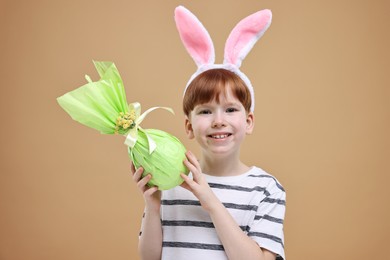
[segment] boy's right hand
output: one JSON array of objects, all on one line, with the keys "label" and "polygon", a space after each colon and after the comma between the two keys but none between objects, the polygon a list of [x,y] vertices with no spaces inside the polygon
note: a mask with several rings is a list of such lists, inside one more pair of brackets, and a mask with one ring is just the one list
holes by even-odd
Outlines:
[{"label": "boy's right hand", "polygon": [[131,171],[134,182],[136,182],[138,188],[142,193],[145,201],[145,205],[146,209],[158,212],[160,211],[161,201],[161,191],[157,189],[159,188],[157,186],[149,187],[147,184],[152,177],[151,173],[146,175],[147,176],[142,177],[142,174],[144,170],[141,166],[136,170],[134,165],[135,164],[131,163]]}]

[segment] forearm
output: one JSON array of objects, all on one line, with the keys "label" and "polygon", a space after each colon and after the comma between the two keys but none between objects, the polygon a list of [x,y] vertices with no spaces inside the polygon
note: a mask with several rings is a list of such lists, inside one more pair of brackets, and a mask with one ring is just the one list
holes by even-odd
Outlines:
[{"label": "forearm", "polygon": [[215,227],[217,233],[224,247],[225,251],[227,255],[230,260],[241,259],[247,259],[266,260],[275,259],[275,255],[268,251],[261,249],[258,244],[244,233],[238,225],[225,207],[219,201],[214,203],[213,209],[210,209],[209,213]]},{"label": "forearm", "polygon": [[183,174],[181,175],[185,182],[181,186],[192,192],[199,200],[203,209],[209,213],[219,238],[221,241],[227,255],[230,260],[252,259],[261,260],[275,260],[275,254],[267,250],[260,248],[258,244],[244,233],[228,211],[214,193],[205,179],[198,162],[192,153],[188,152],[186,155],[188,160],[185,160],[184,163],[192,173],[193,179]]},{"label": "forearm", "polygon": [[142,222],[142,229],[141,227],[142,232],[140,236],[139,245],[139,252],[142,260],[148,260],[161,259],[162,243],[162,228],[161,223],[160,216],[159,212],[150,211],[146,208],[144,218]]}]

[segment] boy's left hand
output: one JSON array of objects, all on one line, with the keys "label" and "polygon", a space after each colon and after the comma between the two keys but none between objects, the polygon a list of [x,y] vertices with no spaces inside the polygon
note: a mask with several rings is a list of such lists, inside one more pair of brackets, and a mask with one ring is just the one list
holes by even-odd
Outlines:
[{"label": "boy's left hand", "polygon": [[206,211],[210,211],[215,203],[219,202],[218,198],[216,197],[214,193],[211,189],[203,174],[199,163],[197,159],[194,154],[187,150],[186,155],[187,159],[183,162],[191,172],[193,177],[192,179],[186,175],[182,173],[181,176],[185,181],[180,186],[192,192],[199,200],[202,206]]}]

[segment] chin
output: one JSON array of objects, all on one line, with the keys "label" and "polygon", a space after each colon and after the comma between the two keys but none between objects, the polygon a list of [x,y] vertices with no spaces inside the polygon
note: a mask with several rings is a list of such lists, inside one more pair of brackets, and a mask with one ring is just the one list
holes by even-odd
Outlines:
[{"label": "chin", "polygon": [[208,152],[210,154],[212,154],[216,156],[229,156],[235,153],[235,150],[234,150],[230,148],[222,148],[221,146],[221,149],[209,149]]}]

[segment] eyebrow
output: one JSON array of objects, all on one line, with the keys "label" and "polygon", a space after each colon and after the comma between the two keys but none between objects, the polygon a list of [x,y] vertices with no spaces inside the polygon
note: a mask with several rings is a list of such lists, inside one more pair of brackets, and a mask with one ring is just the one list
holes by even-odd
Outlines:
[{"label": "eyebrow", "polygon": [[[208,103],[199,104],[194,107],[194,111],[195,109],[204,108],[209,108],[213,106],[211,103],[213,102],[206,102]],[[242,104],[239,102],[228,102],[225,104],[222,105],[224,106],[239,106]],[[222,103],[220,102],[217,104],[219,105]]]},{"label": "eyebrow", "polygon": [[241,103],[239,102],[229,102],[225,104],[228,106],[240,106]]}]

